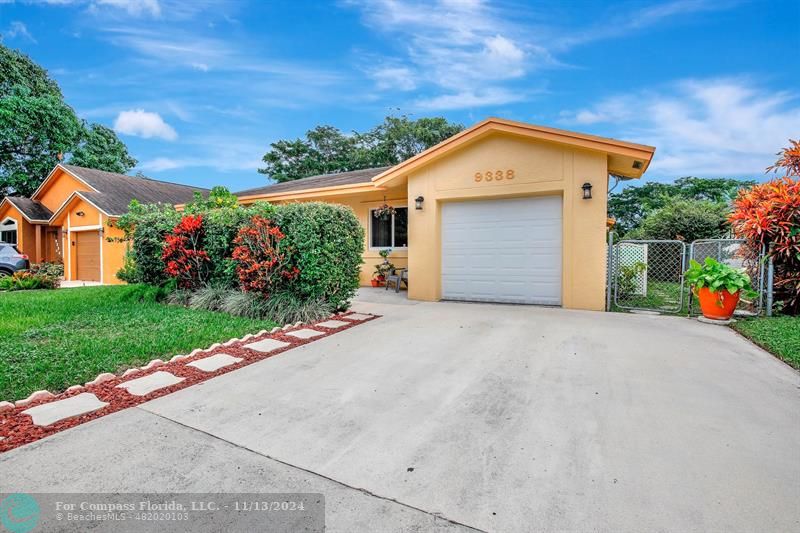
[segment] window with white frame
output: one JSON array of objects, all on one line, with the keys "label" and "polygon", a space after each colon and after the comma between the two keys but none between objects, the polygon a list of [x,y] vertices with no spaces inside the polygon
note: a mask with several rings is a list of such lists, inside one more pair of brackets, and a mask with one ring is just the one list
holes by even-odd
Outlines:
[{"label": "window with white frame", "polygon": [[18,226],[17,221],[11,218],[6,218],[0,225],[0,242],[11,244],[17,244]]},{"label": "window with white frame", "polygon": [[408,207],[397,207],[393,215],[385,217],[374,217],[374,209],[370,209],[370,247],[374,249],[391,248],[407,248],[408,244]]}]

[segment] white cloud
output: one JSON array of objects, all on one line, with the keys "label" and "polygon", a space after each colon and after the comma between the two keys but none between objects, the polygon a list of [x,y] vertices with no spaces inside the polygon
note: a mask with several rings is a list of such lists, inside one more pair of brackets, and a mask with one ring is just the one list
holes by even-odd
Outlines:
[{"label": "white cloud", "polygon": [[414,73],[410,68],[404,67],[381,67],[370,72],[370,76],[375,80],[377,88],[381,90],[396,90],[407,91],[414,90],[417,86]]},{"label": "white cloud", "polygon": [[[364,25],[377,33],[388,34],[396,50],[393,56],[385,58],[378,64],[389,64],[390,68],[367,69],[380,90],[407,90],[412,86],[421,91],[434,91],[434,95],[422,101],[428,105],[454,107],[481,107],[518,100],[518,93],[511,97],[512,87],[519,86],[519,80],[545,68],[565,66],[556,56],[593,41],[629,35],[660,23],[696,13],[727,9],[740,0],[674,0],[647,6],[622,9],[617,6],[609,7],[602,17],[602,25],[579,27],[565,24],[559,8],[549,8],[546,4],[522,3],[511,5],[480,0],[343,0],[345,4],[360,9]],[[374,64],[374,54],[365,54],[364,63]],[[392,83],[397,78],[401,83]]]},{"label": "white cloud", "polygon": [[144,111],[143,109],[121,111],[114,122],[114,130],[120,133],[147,138],[159,138],[171,141],[177,139],[178,135],[174,129],[162,119],[158,113]]},{"label": "white cloud", "polygon": [[129,14],[135,16],[140,16],[146,14],[156,17],[161,16],[161,7],[158,0],[95,0],[93,5],[102,6],[107,6],[125,10]]},{"label": "white cloud", "polygon": [[17,21],[13,21],[6,30],[2,32],[2,38],[6,38],[13,39],[19,37],[30,41],[36,43],[37,41],[29,31],[27,27],[23,22]]},{"label": "white cloud", "polygon": [[158,157],[141,163],[137,168],[146,171],[158,172],[182,168],[190,168],[209,167],[221,172],[245,170],[255,172],[263,163],[261,159],[268,146],[268,142],[262,143],[254,142],[250,136],[244,137],[214,134],[185,139],[181,150],[190,154],[182,157]]},{"label": "white cloud", "polygon": [[404,42],[402,55],[385,59],[383,63],[388,65],[369,71],[379,89],[411,90],[425,85],[432,85],[445,93],[438,101],[429,104],[463,107],[487,105],[506,98],[497,98],[505,81],[523,76],[540,59],[539,48],[526,46],[520,40],[521,30],[498,10],[478,0],[438,0],[434,3],[414,1],[381,0],[374,2],[350,2],[362,11],[365,24],[377,31],[393,34],[398,42]]},{"label": "white cloud", "polygon": [[168,170],[179,168],[187,166],[185,160],[181,160],[164,157],[158,157],[151,160],[143,162],[138,166],[141,170],[158,172]]},{"label": "white cloud", "polygon": [[774,154],[790,138],[796,137],[800,116],[800,100],[797,95],[781,91],[768,91],[744,80],[736,79],[683,80],[658,91],[639,91],[606,99],[589,108],[562,112],[562,121],[568,124],[608,124],[631,140],[654,145],[658,150],[648,173],[659,175],[731,175],[760,174],[775,158]]},{"label": "white cloud", "polygon": [[491,88],[484,91],[467,91],[448,94],[444,94],[432,97],[420,99],[415,102],[416,106],[421,109],[436,111],[469,108],[483,107],[493,105],[501,105],[521,101],[525,99],[528,95],[522,92],[503,89],[504,88]]}]

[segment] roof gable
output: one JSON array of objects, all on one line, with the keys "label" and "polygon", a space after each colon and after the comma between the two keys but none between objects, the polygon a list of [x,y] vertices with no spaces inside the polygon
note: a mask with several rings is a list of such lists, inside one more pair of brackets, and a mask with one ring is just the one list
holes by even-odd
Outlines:
[{"label": "roof gable", "polygon": [[3,199],[3,203],[7,202],[16,208],[28,222],[34,222],[47,223],[52,216],[52,212],[45,206],[40,203],[40,202],[23,197],[7,197]]},{"label": "roof gable", "polygon": [[237,197],[264,196],[330,188],[364,184],[372,185],[372,178],[392,167],[377,167],[352,171],[317,175],[281,183],[277,183],[257,188],[250,189],[234,193]]},{"label": "roof gable", "polygon": [[585,134],[497,118],[489,118],[400,163],[371,179],[375,185],[382,186],[452,152],[473,143],[490,134],[499,132],[547,142],[562,144],[584,149],[603,152],[609,155],[609,172],[636,178],[642,175],[651,161],[655,148],[650,146]]}]

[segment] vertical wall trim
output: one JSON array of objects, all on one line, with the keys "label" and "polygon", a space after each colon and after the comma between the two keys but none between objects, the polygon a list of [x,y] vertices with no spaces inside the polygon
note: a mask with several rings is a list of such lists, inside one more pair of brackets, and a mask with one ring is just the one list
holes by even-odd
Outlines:
[{"label": "vertical wall trim", "polygon": [[99,222],[100,228],[98,231],[100,241],[99,246],[99,250],[100,258],[99,256],[100,268],[100,283],[104,284],[104,249],[103,242],[104,244],[103,233],[103,217],[102,213],[99,213]]},{"label": "vertical wall trim", "polygon": [[71,213],[68,212],[67,221],[67,236],[65,249],[67,254],[68,270],[68,279],[71,280],[73,279],[72,274],[72,268],[71,259],[72,255],[71,232]]}]

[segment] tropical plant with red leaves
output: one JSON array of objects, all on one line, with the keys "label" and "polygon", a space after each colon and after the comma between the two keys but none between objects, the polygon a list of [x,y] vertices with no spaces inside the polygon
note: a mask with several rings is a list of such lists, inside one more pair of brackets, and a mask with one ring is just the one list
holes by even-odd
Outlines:
[{"label": "tropical plant with red leaves", "polygon": [[204,243],[205,233],[202,215],[187,215],[182,217],[180,221],[165,238],[162,257],[166,273],[177,280],[178,286],[184,289],[195,289],[207,282],[210,259],[208,254],[204,249]]},{"label": "tropical plant with red leaves", "polygon": [[[746,239],[750,245],[748,249],[753,257],[765,246],[769,247],[775,270],[775,300],[782,304],[783,312],[789,314],[800,314],[800,181],[789,176],[796,173],[800,164],[800,157],[793,162],[790,148],[781,152],[782,156],[770,170],[785,169],[788,175],[741,191],[733,203],[733,210],[729,218],[733,230],[737,237]],[[792,141],[796,149],[798,144]]]},{"label": "tropical plant with red leaves", "polygon": [[781,151],[777,153],[779,157],[775,164],[767,168],[767,172],[777,172],[784,170],[787,176],[800,176],[800,141],[793,140],[789,140],[790,146],[782,149]]},{"label": "tropical plant with red leaves", "polygon": [[268,297],[286,286],[299,275],[300,270],[289,263],[287,250],[282,249],[281,243],[286,236],[277,225],[267,218],[258,215],[252,217],[249,223],[240,228],[234,242],[235,246],[232,256],[237,263],[237,273],[242,291],[255,292]]}]

